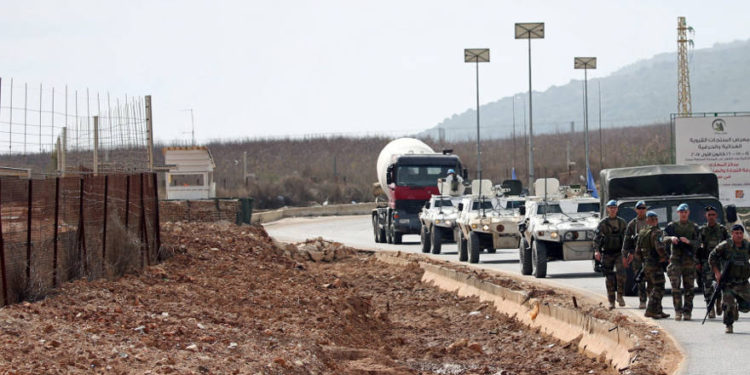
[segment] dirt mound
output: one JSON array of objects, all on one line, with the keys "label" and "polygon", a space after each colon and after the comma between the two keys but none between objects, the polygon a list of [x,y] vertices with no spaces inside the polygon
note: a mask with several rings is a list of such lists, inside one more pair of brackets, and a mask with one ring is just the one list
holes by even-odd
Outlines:
[{"label": "dirt mound", "polygon": [[[527,374],[612,373],[606,366],[524,327],[476,299],[459,297],[420,283],[421,271],[418,267],[396,267],[376,261],[372,255],[318,239],[290,246],[276,246],[261,227],[239,227],[229,224],[176,223],[163,226],[163,239],[175,256],[139,275],[129,275],[117,281],[77,281],[65,285],[56,295],[39,302],[14,305],[0,310],[0,331],[4,333],[0,356],[0,367],[8,373],[40,373],[59,374],[82,373],[223,374]],[[323,253],[322,261],[313,261],[312,252]]]}]

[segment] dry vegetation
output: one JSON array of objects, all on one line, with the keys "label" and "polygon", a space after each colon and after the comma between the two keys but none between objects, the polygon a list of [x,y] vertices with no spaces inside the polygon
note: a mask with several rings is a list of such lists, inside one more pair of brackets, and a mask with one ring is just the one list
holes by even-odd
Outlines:
[{"label": "dry vegetation", "polygon": [[[255,207],[262,209],[279,207],[285,205],[307,205],[316,202],[343,203],[372,200],[371,186],[376,180],[375,162],[380,151],[391,139],[384,137],[352,138],[338,137],[321,137],[304,139],[253,139],[233,141],[212,141],[207,144],[216,160],[215,178],[218,196],[227,197],[250,196],[255,198]],[[665,163],[669,161],[670,138],[668,124],[659,125],[603,129],[603,148],[600,147],[598,130],[590,133],[590,162],[594,175],[598,180],[600,149],[604,157],[603,167],[613,167]],[[549,176],[558,178],[564,183],[579,183],[584,167],[584,139],[582,131],[572,134],[544,134],[535,136],[535,177]],[[498,182],[509,177],[514,163],[512,138],[482,141],[483,176]],[[437,151],[448,147],[461,157],[472,178],[476,168],[476,145],[474,140],[442,142],[431,139],[424,140]],[[0,156],[0,165],[30,167],[39,172],[52,172],[49,155],[15,156],[10,159],[6,156]],[[528,167],[527,141],[519,136],[515,142],[515,164],[518,177],[526,183]],[[251,175],[247,182],[243,181],[242,158],[244,150],[248,152],[248,171]],[[570,141],[571,157],[577,167],[568,175],[566,163],[566,148]],[[154,154],[158,165],[163,163],[161,148],[165,145],[156,145]]]}]

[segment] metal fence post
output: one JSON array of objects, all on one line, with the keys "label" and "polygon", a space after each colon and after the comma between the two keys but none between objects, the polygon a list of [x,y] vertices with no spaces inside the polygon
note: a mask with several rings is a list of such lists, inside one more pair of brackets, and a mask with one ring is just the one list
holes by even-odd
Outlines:
[{"label": "metal fence post", "polygon": [[27,215],[27,238],[26,261],[26,277],[27,283],[31,283],[31,277],[30,273],[31,265],[32,227],[32,206],[33,180],[29,179],[28,182],[28,192]]},{"label": "metal fence post", "polygon": [[126,187],[125,208],[125,216],[124,220],[125,224],[125,230],[126,234],[128,233],[129,223],[129,219],[130,197],[130,186],[131,176],[129,173],[126,178]]},{"label": "metal fence post", "polygon": [[153,182],[154,186],[153,191],[154,207],[155,233],[156,245],[157,257],[159,256],[159,252],[161,248],[161,241],[160,230],[159,199],[158,178],[156,173],[152,173]]},{"label": "metal fence post", "polygon": [[78,239],[78,243],[79,257],[82,257],[82,262],[84,274],[88,273],[87,272],[87,256],[85,243],[84,210],[84,186],[85,180],[82,176],[80,179],[79,199],[79,216]]},{"label": "metal fence post", "polygon": [[142,269],[143,267],[143,257],[147,258],[146,259],[146,264],[150,266],[150,247],[148,241],[148,235],[146,221],[145,205],[144,192],[144,173],[140,173],[140,189],[141,219],[141,227],[143,242],[142,242],[145,247],[145,252],[142,256]]},{"label": "metal fence post", "polygon": [[[8,305],[8,289],[6,271],[5,246],[2,228],[2,215],[0,215],[0,266],[2,274],[3,299],[4,305]],[[0,211],[2,207],[2,199],[0,199]],[[1,195],[1,180],[0,181],[0,197]]]},{"label": "metal fence post", "polygon": [[104,179],[104,196],[103,219],[103,223],[102,246],[102,262],[101,266],[102,268],[102,272],[104,271],[106,255],[106,250],[107,228],[107,222],[108,216],[107,212],[108,204],[108,184],[109,176],[105,174]]},{"label": "metal fence post", "polygon": [[58,238],[59,216],[59,199],[60,181],[60,177],[57,177],[55,184],[55,196],[54,219],[53,246],[53,286],[56,287],[58,286],[57,278],[58,258]]}]

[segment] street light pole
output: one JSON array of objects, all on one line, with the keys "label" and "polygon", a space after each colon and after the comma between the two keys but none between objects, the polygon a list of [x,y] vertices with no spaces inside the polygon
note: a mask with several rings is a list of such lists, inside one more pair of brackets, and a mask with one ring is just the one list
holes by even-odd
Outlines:
[{"label": "street light pole", "polygon": [[[482,176],[481,165],[480,131],[480,119],[479,80],[479,62],[489,62],[490,58],[489,49],[465,49],[465,63],[475,63],[476,71],[476,115],[477,123],[476,127],[477,135],[477,180],[479,183],[478,195],[481,203],[481,187],[482,185],[481,180]],[[482,211],[484,217],[484,208]]]},{"label": "street light pole", "polygon": [[528,145],[529,149],[529,193],[534,194],[533,184],[534,182],[534,154],[533,133],[532,88],[531,57],[531,39],[540,39],[544,38],[544,23],[515,23],[515,39],[528,39],[528,47],[529,79],[529,141]]},{"label": "street light pole", "polygon": [[589,143],[588,120],[588,106],[587,73],[587,69],[596,69],[596,57],[574,57],[574,69],[584,69],[584,121],[585,143],[585,161],[586,175],[587,183],[590,171],[589,154]]}]

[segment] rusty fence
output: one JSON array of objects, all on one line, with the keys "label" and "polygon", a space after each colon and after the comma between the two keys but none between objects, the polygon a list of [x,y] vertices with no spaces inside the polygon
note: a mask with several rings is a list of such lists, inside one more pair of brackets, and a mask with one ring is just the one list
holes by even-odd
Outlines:
[{"label": "rusty fence", "polygon": [[159,260],[160,236],[157,179],[153,173],[60,177],[40,180],[32,179],[0,179],[0,268],[3,304],[42,298],[63,282],[84,277],[90,280],[103,277],[113,278],[131,271],[136,271]]}]

